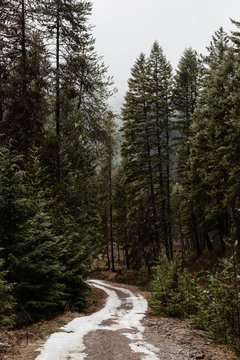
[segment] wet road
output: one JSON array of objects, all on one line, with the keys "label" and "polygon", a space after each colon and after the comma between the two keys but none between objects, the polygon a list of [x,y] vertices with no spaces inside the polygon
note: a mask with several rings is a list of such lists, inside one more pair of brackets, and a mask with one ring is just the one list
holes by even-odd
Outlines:
[{"label": "wet road", "polygon": [[126,359],[137,360],[156,360],[160,359],[156,354],[159,350],[144,340],[144,328],[142,321],[147,310],[147,302],[143,296],[126,288],[119,287],[108,284],[98,280],[90,280],[90,285],[103,290],[107,293],[107,300],[104,308],[92,315],[75,319],[62,328],[60,332],[53,334],[41,349],[40,355],[36,357],[36,360],[102,360]]}]

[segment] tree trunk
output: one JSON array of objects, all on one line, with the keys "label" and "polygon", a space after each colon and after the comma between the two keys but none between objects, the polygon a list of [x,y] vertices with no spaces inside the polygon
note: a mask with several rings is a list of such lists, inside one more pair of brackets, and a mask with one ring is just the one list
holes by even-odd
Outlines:
[{"label": "tree trunk", "polygon": [[3,84],[2,77],[2,70],[0,66],[0,124],[2,124],[3,118],[3,101],[4,97],[3,92],[3,86],[2,82]]},{"label": "tree trunk", "polygon": [[111,253],[112,271],[115,271],[114,250],[114,246],[113,231],[113,214],[112,195],[112,162],[111,155],[109,155],[109,210],[110,228],[110,235]]},{"label": "tree trunk", "polygon": [[191,217],[193,229],[194,239],[194,243],[195,249],[194,249],[196,252],[198,257],[199,256],[201,255],[201,249],[199,243],[198,231],[197,228],[195,215],[192,203],[191,204]]},{"label": "tree trunk", "polygon": [[237,210],[236,210],[234,202],[233,202],[231,206],[233,222],[234,225],[235,235],[237,242],[237,247],[238,257],[240,254],[240,232],[239,227],[238,214],[237,216],[238,212]]},{"label": "tree trunk", "polygon": [[129,252],[128,245],[128,228],[127,219],[127,215],[125,212],[125,244],[124,248],[125,252],[126,263],[127,269],[130,269]]},{"label": "tree trunk", "polygon": [[210,251],[214,250],[214,247],[207,231],[205,230],[203,230],[203,235],[207,249]]},{"label": "tree trunk", "polygon": [[[149,183],[151,198],[153,216],[154,228],[154,238],[155,242],[154,247],[154,249],[156,245],[156,248],[154,251],[154,258],[158,257],[159,254],[156,254],[156,250],[157,250],[158,253],[160,248],[158,227],[157,214],[156,205],[154,188],[153,179],[153,174],[151,156],[150,151],[149,140],[148,129],[146,124],[145,128],[146,134],[146,146],[148,161],[148,169]],[[147,118],[145,121],[147,122]]]},{"label": "tree trunk", "polygon": [[[159,180],[160,189],[161,209],[161,214],[162,232],[163,240],[165,248],[167,258],[170,259],[169,251],[168,236],[168,228],[166,218],[166,202],[164,184],[163,176],[162,157],[161,141],[160,136],[160,120],[159,111],[159,107],[157,104],[156,109],[156,117],[157,133],[156,131],[157,139],[158,160]],[[156,98],[159,99],[159,93],[157,89],[156,93]],[[159,84],[157,84],[157,88],[158,88]],[[157,73],[157,68],[156,71]],[[160,243],[159,246],[160,248]]]},{"label": "tree trunk", "polygon": [[163,236],[165,249],[167,258],[170,259],[169,251],[168,236],[168,230],[166,218],[166,207],[165,194],[163,177],[162,162],[162,158],[160,140],[160,135],[158,125],[159,127],[159,123],[158,122],[157,129],[157,133],[158,149],[159,175],[160,190],[161,204],[161,220],[163,228]]},{"label": "tree trunk", "polygon": [[[154,191],[153,180],[152,167],[150,157],[148,162],[149,176],[149,184],[151,196],[152,208],[153,213],[154,231],[154,240],[155,240],[153,245],[154,249],[154,258],[156,259],[159,254],[156,254],[156,248],[158,252],[160,248],[159,243],[159,235],[157,221],[157,215],[156,206],[155,195]],[[149,148],[148,149],[149,151]]]},{"label": "tree trunk", "polygon": [[107,260],[107,267],[109,271],[111,268],[110,258],[109,253],[109,247],[108,238],[107,241],[106,246]]},{"label": "tree trunk", "polygon": [[[27,61],[26,60],[26,30],[25,11],[25,0],[22,0],[21,3],[21,52],[22,72],[22,92],[23,98],[26,93],[27,88],[27,84],[26,73],[27,73],[26,66]],[[24,97],[23,100],[25,101]]]},{"label": "tree trunk", "polygon": [[169,253],[171,260],[173,257],[173,252],[172,233],[172,229],[171,212],[170,193],[170,163],[169,144],[169,119],[167,115],[166,122],[166,145],[167,165],[167,200],[168,218],[168,222],[167,220],[168,228],[168,233],[169,249],[170,255]]},{"label": "tree trunk", "polygon": [[57,8],[56,29],[56,90],[55,109],[56,131],[57,144],[56,145],[57,156],[56,163],[56,176],[58,183],[60,180],[60,18],[59,9],[59,5],[57,2]]},{"label": "tree trunk", "polygon": [[121,260],[120,251],[120,246],[118,242],[117,246],[118,256],[118,264],[121,264]]},{"label": "tree trunk", "polygon": [[125,252],[126,264],[128,271],[130,268],[130,264],[129,257],[128,248],[129,247],[125,246]]},{"label": "tree trunk", "polygon": [[226,250],[226,246],[224,240],[224,223],[223,214],[219,214],[218,216],[218,220],[219,236],[219,242],[222,250],[224,251]]}]

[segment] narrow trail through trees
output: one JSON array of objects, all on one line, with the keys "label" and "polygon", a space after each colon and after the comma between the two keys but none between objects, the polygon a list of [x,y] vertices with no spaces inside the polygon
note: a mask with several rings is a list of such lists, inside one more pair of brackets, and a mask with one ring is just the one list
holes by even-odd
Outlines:
[{"label": "narrow trail through trees", "polygon": [[147,313],[148,304],[145,298],[131,287],[112,284],[97,280],[90,280],[88,284],[104,291],[107,295],[107,299],[104,307],[99,311],[89,316],[81,317],[75,319],[60,329],[60,331],[51,335],[47,342],[38,350],[40,353],[34,360],[128,360],[180,360],[193,359],[216,360],[236,360],[237,358],[226,350],[210,343],[202,333],[197,331],[190,327],[188,323],[177,319],[153,317]]},{"label": "narrow trail through trees", "polygon": [[126,289],[107,284],[97,280],[92,280],[88,282],[93,286],[105,291],[108,296],[106,303],[103,309],[89,316],[78,318],[61,328],[61,332],[53,334],[42,348],[37,360],[60,360],[73,359],[77,360],[86,359],[120,359],[137,359],[155,360],[159,359],[155,353],[157,349],[143,340],[144,327],[141,322],[147,310],[147,302],[143,296]]}]

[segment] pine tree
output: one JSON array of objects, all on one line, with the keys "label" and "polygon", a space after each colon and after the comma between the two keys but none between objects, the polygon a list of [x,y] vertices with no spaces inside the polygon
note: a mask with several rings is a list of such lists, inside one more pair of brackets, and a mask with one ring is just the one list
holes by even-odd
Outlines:
[{"label": "pine tree", "polygon": [[172,109],[171,105],[172,85],[172,68],[165,56],[162,49],[156,41],[152,48],[149,59],[148,79],[149,87],[148,91],[151,105],[150,115],[153,132],[151,142],[153,147],[152,151],[156,153],[157,160],[155,160],[158,173],[159,183],[159,193],[160,203],[158,206],[160,207],[159,222],[161,225],[161,234],[163,238],[167,256],[169,258],[173,257],[172,240],[171,211],[170,196],[170,159],[171,117]]},{"label": "pine tree", "polygon": [[229,208],[224,199],[227,190],[228,176],[225,159],[230,143],[227,135],[229,131],[230,119],[231,110],[226,100],[231,96],[229,92],[229,86],[233,73],[233,67],[234,59],[232,50],[228,45],[228,40],[226,35],[221,28],[215,35],[209,49],[209,54],[206,58],[206,68],[198,105],[194,115],[193,128],[193,134],[190,140],[190,149],[189,168],[187,177],[191,184],[189,193],[191,201],[194,207],[193,211],[198,217],[197,230],[199,235],[198,252],[205,247],[212,248],[208,233],[212,233],[214,237],[218,236],[221,247],[225,249],[224,237],[229,236],[230,227]]},{"label": "pine tree", "polygon": [[177,129],[178,130],[180,139],[184,139],[179,142],[182,142],[188,139],[191,133],[190,127],[192,122],[194,110],[195,110],[198,93],[199,89],[200,75],[200,64],[197,55],[197,53],[191,48],[185,50],[179,62],[174,81],[173,101],[175,113]]},{"label": "pine tree", "polygon": [[32,320],[36,320],[42,317],[46,317],[55,312],[63,309],[65,303],[64,294],[64,287],[61,280],[63,268],[58,259],[60,250],[59,245],[59,241],[53,231],[50,217],[47,211],[49,205],[43,196],[42,189],[39,185],[39,166],[37,161],[32,161],[27,173],[21,170],[21,158],[13,153],[11,149],[2,149],[1,154],[1,161],[2,165],[0,178],[1,186],[1,240],[2,254],[5,260],[4,264],[4,268],[7,272],[7,280],[14,284],[13,289],[13,293],[17,303],[18,323]]},{"label": "pine tree", "polygon": [[40,23],[45,29],[45,34],[47,34],[47,40],[55,43],[55,58],[54,81],[55,82],[54,95],[55,124],[56,138],[55,144],[56,152],[56,179],[60,181],[60,170],[61,134],[62,118],[61,120],[62,104],[62,85],[67,75],[65,70],[68,57],[74,57],[75,54],[83,54],[88,43],[89,39],[88,28],[86,20],[91,11],[91,4],[88,2],[72,0],[65,1],[53,0],[49,0],[46,2],[36,7],[35,12]]},{"label": "pine tree", "polygon": [[[227,191],[224,195],[224,203],[228,204],[228,208],[231,215],[232,227],[232,237],[238,241],[238,253],[240,246],[240,238],[239,225],[240,221],[239,214],[239,165],[238,160],[240,148],[239,147],[239,115],[240,111],[239,104],[239,91],[238,91],[240,80],[239,76],[240,62],[239,35],[238,31],[233,31],[230,38],[234,44],[233,53],[230,51],[228,62],[226,66],[228,70],[228,79],[227,86],[228,96],[225,101],[225,105],[227,108],[226,120],[227,130],[226,136],[227,148],[223,159],[228,177]],[[239,29],[239,22],[232,20],[233,24]]]},{"label": "pine tree", "polygon": [[[192,201],[187,201],[184,197],[189,191],[188,179],[186,175],[188,172],[188,161],[190,153],[189,143],[189,139],[192,133],[191,127],[193,120],[193,116],[196,106],[200,83],[201,64],[198,59],[196,52],[190,48],[185,50],[179,62],[174,79],[173,104],[175,116],[175,122],[174,126],[176,134],[175,137],[175,141],[177,146],[176,163],[175,169],[176,173],[175,200],[177,200],[175,203],[178,208],[178,214],[175,218],[179,220],[175,225],[178,227],[180,234],[180,239],[182,246],[182,251],[185,251],[184,238],[191,237],[197,252],[200,253],[199,236],[198,232],[196,215]],[[182,229],[185,229],[185,237],[184,234]],[[180,205],[184,202],[184,206]]]},{"label": "pine tree", "polygon": [[29,1],[22,0],[20,3],[12,0],[1,3],[2,9],[1,15],[3,22],[0,42],[2,50],[0,58],[1,76],[0,99],[0,128],[2,135],[2,139],[5,143],[12,139],[12,144],[18,152],[27,156],[29,150],[34,143],[39,143],[43,133],[43,125],[46,115],[46,90],[47,84],[46,80],[49,73],[49,65],[47,58],[46,50],[42,42],[38,31],[31,29],[29,15]]},{"label": "pine tree", "polygon": [[[136,247],[142,249],[140,252],[146,254],[145,261],[149,268],[152,256],[156,257],[159,240],[159,235],[157,213],[156,193],[154,186],[153,153],[151,151],[151,142],[150,138],[152,131],[152,124],[149,120],[150,108],[150,104],[148,92],[147,68],[147,60],[145,55],[141,54],[132,69],[131,76],[128,83],[129,89],[125,97],[125,102],[122,110],[124,139],[122,146],[122,155],[125,160],[125,164],[127,195],[127,202],[129,225],[132,229],[131,236]],[[137,227],[141,216],[147,216],[143,222],[147,225],[144,232]],[[141,211],[146,214],[140,215]],[[143,241],[144,233],[146,238]]]},{"label": "pine tree", "polygon": [[12,293],[12,288],[13,286],[9,284],[6,280],[6,272],[2,270],[3,265],[3,261],[1,259],[0,261],[0,313],[0,329],[6,329],[10,328],[14,325],[15,321],[15,302]]},{"label": "pine tree", "polygon": [[16,244],[16,240],[21,226],[27,221],[29,213],[29,204],[25,204],[22,200],[22,195],[24,191],[23,180],[24,176],[22,156],[17,155],[11,146],[7,148],[1,147],[0,152],[1,161],[0,184],[0,196],[1,200],[0,205],[0,248],[2,248],[2,257],[4,261],[5,270],[9,265],[9,255],[14,244]]},{"label": "pine tree", "polygon": [[114,193],[113,198],[114,214],[115,234],[118,244],[124,249],[125,257],[126,264],[128,269],[130,268],[130,264],[131,262],[129,250],[131,248],[130,243],[128,223],[127,212],[127,193],[125,185],[125,178],[124,165],[123,161],[117,168],[114,174],[113,185]]},{"label": "pine tree", "polygon": [[[172,241],[170,179],[170,165],[171,113],[172,71],[170,63],[167,61],[159,44],[155,41],[148,59],[143,55],[138,58],[132,70],[132,76],[129,80],[129,89],[125,98],[125,103],[122,111],[123,117],[123,123],[124,139],[122,147],[122,152],[124,160],[124,166],[127,198],[127,217],[131,228],[131,223],[129,214],[133,215],[138,224],[140,217],[147,217],[140,224],[144,223],[147,230],[146,237],[142,242],[144,246],[142,252],[146,252],[145,262],[149,268],[152,259],[158,259],[163,245],[169,259],[173,256]],[[142,236],[142,229],[140,237],[137,232],[135,238],[139,240]],[[144,214],[146,209],[148,215]],[[146,261],[147,257],[151,259]]]},{"label": "pine tree", "polygon": [[101,221],[102,234],[104,251],[106,251],[108,268],[110,270],[115,271],[114,241],[114,237],[113,230],[114,232],[113,211],[113,185],[114,163],[114,158],[116,154],[116,126],[113,113],[109,111],[104,120],[104,136],[101,147],[100,151],[101,155],[99,159],[99,165],[100,170],[98,175],[99,191],[98,189],[99,195],[100,206],[99,210]]},{"label": "pine tree", "polygon": [[[14,283],[13,290],[19,322],[39,319],[68,308],[80,310],[84,306],[88,288],[86,282],[93,254],[98,252],[100,241],[98,209],[95,205],[97,185],[96,169],[102,144],[106,141],[106,132],[104,128],[104,119],[109,110],[106,101],[111,93],[108,87],[113,81],[107,76],[107,69],[94,51],[94,40],[86,20],[91,11],[91,3],[83,1],[50,1],[40,4],[34,1],[22,0],[20,3],[14,0],[3,0],[0,5],[1,32],[0,43],[0,122],[1,140],[5,147],[1,147],[0,192],[1,201],[0,240],[1,256],[4,261],[3,268],[7,283],[1,282],[0,291],[9,291],[8,283]],[[35,26],[35,31],[31,26],[32,22]]]}]

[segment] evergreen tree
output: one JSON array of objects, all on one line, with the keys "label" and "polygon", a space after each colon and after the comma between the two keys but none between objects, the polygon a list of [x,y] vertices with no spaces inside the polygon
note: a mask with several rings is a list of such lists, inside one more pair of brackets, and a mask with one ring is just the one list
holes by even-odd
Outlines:
[{"label": "evergreen tree", "polygon": [[59,182],[60,178],[60,167],[61,135],[61,125],[62,121],[61,117],[62,105],[62,86],[63,80],[67,75],[65,70],[68,56],[72,57],[76,54],[83,54],[88,43],[89,36],[88,31],[88,27],[86,23],[86,19],[91,10],[91,5],[89,2],[72,0],[65,1],[53,0],[48,0],[48,1],[36,7],[35,12],[40,23],[45,29],[45,34],[47,34],[47,41],[54,42],[55,52],[54,87],[54,100],[55,122],[56,139],[55,143],[56,157],[56,177]]},{"label": "evergreen tree", "polygon": [[229,91],[229,87],[233,73],[234,56],[232,51],[228,44],[228,40],[226,35],[221,28],[214,36],[209,48],[209,54],[206,58],[206,68],[198,105],[196,109],[192,128],[193,132],[190,142],[190,147],[189,168],[185,175],[191,185],[188,189],[190,200],[194,207],[193,211],[197,216],[197,230],[199,238],[198,247],[198,253],[205,247],[212,248],[209,236],[209,233],[218,238],[222,249],[225,249],[224,238],[229,235],[230,227],[229,206],[224,200],[228,185],[228,175],[225,158],[230,146],[228,134],[231,126],[231,110],[227,99],[232,96]]},{"label": "evergreen tree", "polygon": [[0,329],[6,329],[10,328],[14,325],[15,321],[15,302],[12,293],[12,285],[9,284],[6,280],[6,272],[2,270],[3,265],[3,261],[1,259],[0,261]]},{"label": "evergreen tree", "polygon": [[199,254],[200,253],[199,236],[197,228],[197,222],[196,215],[192,201],[188,201],[184,198],[186,193],[188,196],[189,190],[188,179],[186,175],[188,171],[188,161],[190,153],[189,143],[189,139],[192,133],[191,127],[193,120],[193,116],[196,106],[200,83],[201,66],[196,53],[190,48],[185,50],[179,62],[174,79],[173,104],[175,115],[175,140],[177,147],[177,151],[175,163],[176,180],[177,184],[175,186],[175,209],[177,213],[175,225],[180,236],[182,251],[185,251],[185,246],[184,242],[187,236],[193,239],[194,246]]},{"label": "evergreen tree", "polygon": [[[125,98],[125,103],[122,110],[124,139],[122,146],[122,152],[124,163],[127,209],[128,226],[137,229],[135,234],[128,234],[134,244],[130,246],[142,247],[141,255],[149,269],[152,260],[157,259],[164,245],[168,259],[172,256],[171,202],[170,197],[170,154],[171,110],[172,74],[171,64],[167,61],[159,44],[154,42],[149,59],[142,54],[137,60],[132,70],[132,75],[129,81],[129,88]],[[141,228],[144,223],[146,232]]]},{"label": "evergreen tree", "polygon": [[177,129],[178,130],[180,139],[187,140],[191,134],[190,126],[191,126],[193,115],[196,105],[197,98],[199,89],[200,73],[200,64],[196,52],[191,48],[185,50],[179,62],[174,81],[173,102],[175,113]]},{"label": "evergreen tree", "polygon": [[92,163],[92,153],[86,143],[82,148],[81,165],[81,170],[75,171],[70,168],[68,174],[61,178],[61,187],[58,188],[57,195],[54,190],[55,195],[51,205],[52,224],[55,233],[60,239],[60,248],[59,259],[65,270],[61,281],[65,284],[67,304],[68,308],[74,310],[81,310],[85,305],[85,300],[88,290],[86,282],[91,263],[93,250],[97,248],[99,243],[99,233],[98,228],[99,222],[96,208],[94,204],[94,200],[96,196],[95,169]]},{"label": "evergreen tree", "polygon": [[12,248],[16,242],[17,237],[21,226],[27,221],[29,214],[29,204],[22,202],[22,198],[24,191],[23,181],[24,175],[22,158],[14,152],[11,146],[8,148],[1,147],[0,152],[1,161],[0,184],[0,199],[1,197],[0,206],[0,240],[1,238],[0,247],[2,250],[2,257],[4,261],[4,267],[8,268],[9,264],[9,257]]},{"label": "evergreen tree", "polygon": [[150,120],[153,125],[153,132],[151,142],[153,148],[152,151],[156,153],[155,167],[157,168],[159,181],[159,192],[160,204],[157,206],[160,208],[159,221],[161,225],[161,235],[164,240],[167,258],[171,258],[173,254],[172,243],[171,209],[170,190],[170,157],[171,119],[170,121],[172,110],[171,102],[172,88],[172,68],[165,56],[162,49],[156,41],[152,48],[149,59],[149,75],[148,79],[149,89],[148,89],[151,106]]},{"label": "evergreen tree", "polygon": [[0,98],[1,105],[0,128],[3,140],[7,142],[12,138],[12,143],[19,152],[27,156],[29,150],[33,144],[39,144],[43,131],[43,125],[46,115],[46,102],[45,97],[47,85],[47,77],[49,73],[49,64],[47,58],[46,50],[42,42],[38,31],[33,31],[29,24],[29,1],[22,0],[20,3],[16,1],[5,1],[2,5],[1,18],[6,22],[2,25],[1,37],[0,41],[2,50],[0,58],[1,75]]},{"label": "evergreen tree", "polygon": [[[84,305],[88,288],[86,280],[91,264],[92,254],[98,252],[100,240],[98,209],[95,205],[97,186],[96,168],[100,151],[107,138],[104,123],[108,108],[106,101],[111,93],[107,87],[113,82],[107,75],[107,69],[94,51],[94,41],[87,19],[91,11],[91,3],[83,1],[48,1],[41,4],[34,1],[22,0],[20,3],[14,0],[3,0],[0,5],[0,50],[0,126],[2,146],[0,150],[1,163],[0,176],[1,217],[0,224],[0,245],[4,276],[6,271],[6,284],[1,272],[0,289],[5,300],[11,287],[8,283],[13,283],[13,294],[17,304],[18,323],[49,316],[66,308],[81,310]],[[32,22],[35,26],[35,31],[31,26]]]},{"label": "evergreen tree", "polygon": [[106,250],[107,257],[108,269],[114,271],[115,271],[114,243],[114,237],[113,230],[114,226],[113,219],[113,183],[114,161],[114,157],[116,153],[116,136],[115,129],[116,125],[114,119],[114,114],[110,111],[106,116],[104,120],[104,126],[103,130],[105,131],[104,138],[102,142],[101,150],[101,156],[99,160],[99,166],[100,170],[98,175],[99,191],[99,199],[100,203],[99,210],[101,220],[102,236],[104,240],[103,243],[104,253]]},{"label": "evergreen tree", "polygon": [[32,162],[32,171],[27,171],[28,179],[26,179],[25,174],[20,168],[22,167],[21,158],[17,157],[8,149],[2,149],[1,154],[1,161],[2,165],[0,178],[1,186],[1,241],[2,253],[5,260],[4,269],[7,270],[7,278],[9,282],[14,284],[13,291],[17,304],[16,310],[21,317],[18,318],[18,322],[40,319],[41,316],[48,316],[52,313],[58,311],[63,308],[65,302],[64,297],[64,288],[60,280],[63,270],[61,265],[58,260],[59,250],[59,241],[53,232],[50,217],[47,213],[48,205],[42,194],[42,190],[39,186],[39,168],[35,168],[36,162]]},{"label": "evergreen tree", "polygon": [[[125,169],[127,193],[127,202],[129,225],[132,228],[131,235],[135,247],[139,249],[142,254],[145,253],[145,262],[149,268],[153,256],[157,256],[157,249],[159,242],[159,234],[157,216],[156,194],[154,186],[153,159],[153,153],[151,152],[150,137],[152,125],[149,120],[150,108],[148,89],[147,71],[148,69],[146,56],[141,54],[132,69],[131,76],[128,82],[129,89],[125,97],[125,102],[122,110],[124,139],[122,146],[122,153],[125,163]],[[144,212],[143,218],[146,217],[143,222],[146,226],[144,231],[138,227],[141,212]],[[146,237],[143,241],[144,233]]]},{"label": "evergreen tree", "polygon": [[[224,204],[228,204],[228,210],[231,215],[230,226],[232,222],[231,230],[233,238],[237,240],[238,244],[238,253],[240,248],[240,238],[239,225],[240,221],[239,214],[239,164],[238,160],[240,151],[239,144],[239,116],[240,112],[239,101],[239,85],[240,81],[239,77],[240,61],[239,36],[238,31],[233,31],[230,39],[232,40],[234,45],[233,52],[230,51],[229,57],[226,66],[228,70],[228,79],[227,86],[228,96],[224,104],[227,109],[226,118],[227,131],[226,138],[227,145],[223,160],[228,176],[227,190],[224,194]],[[239,22],[232,20],[233,24],[239,28]]]},{"label": "evergreen tree", "polygon": [[131,248],[130,243],[128,223],[127,212],[127,200],[126,198],[127,194],[125,184],[125,180],[124,163],[122,162],[118,167],[115,172],[113,181],[114,187],[114,194],[113,199],[114,213],[115,235],[118,243],[124,249],[125,257],[126,264],[128,269],[130,268],[130,262],[131,262],[129,250]]}]

